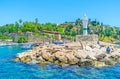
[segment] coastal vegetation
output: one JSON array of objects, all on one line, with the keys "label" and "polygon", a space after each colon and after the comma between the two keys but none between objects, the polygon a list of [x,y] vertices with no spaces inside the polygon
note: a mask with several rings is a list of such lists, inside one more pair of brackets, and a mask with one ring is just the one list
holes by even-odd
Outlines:
[{"label": "coastal vegetation", "polygon": [[27,42],[27,40],[26,36],[20,36],[18,40],[18,43],[23,43]]},{"label": "coastal vegetation", "polygon": [[[20,35],[22,34],[20,33],[27,32],[31,32],[36,36],[49,36],[49,34],[43,33],[42,30],[45,30],[55,32],[59,32],[61,34],[62,38],[66,38],[70,40],[73,40],[77,34],[82,34],[82,29],[83,31],[82,24],[82,20],[78,18],[76,21],[72,22],[66,22],[62,24],[48,23],[43,24],[39,22],[38,18],[36,18],[34,22],[27,21],[23,22],[22,19],[21,19],[17,21],[13,24],[8,24],[1,26],[0,27],[0,39],[3,40],[10,39],[14,40],[14,37],[13,36],[9,36],[10,33],[16,33]],[[99,36],[99,40],[104,41],[112,41],[120,39],[120,28],[118,27],[107,25],[104,24],[99,22],[99,21],[89,19],[88,28],[88,33],[91,34],[97,34]],[[21,36],[18,42],[27,42],[27,40],[25,36],[24,35],[24,40]],[[52,38],[54,39],[53,36]]]}]

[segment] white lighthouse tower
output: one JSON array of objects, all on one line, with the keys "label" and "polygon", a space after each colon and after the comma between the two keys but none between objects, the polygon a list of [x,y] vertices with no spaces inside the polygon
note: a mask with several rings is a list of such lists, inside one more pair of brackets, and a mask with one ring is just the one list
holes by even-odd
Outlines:
[{"label": "white lighthouse tower", "polygon": [[83,34],[84,36],[88,34],[87,33],[88,27],[87,29],[88,22],[88,18],[85,13],[82,21],[83,25]]}]

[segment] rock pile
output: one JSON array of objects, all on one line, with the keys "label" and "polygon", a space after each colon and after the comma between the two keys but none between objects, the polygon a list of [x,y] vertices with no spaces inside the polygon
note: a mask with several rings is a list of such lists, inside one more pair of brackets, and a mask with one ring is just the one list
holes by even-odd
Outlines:
[{"label": "rock pile", "polygon": [[83,47],[83,48],[82,50],[80,45],[76,46],[77,47],[68,44],[64,45],[58,45],[50,44],[52,45],[47,45],[36,47],[35,47],[32,49],[22,53],[18,53],[15,58],[14,61],[18,61],[29,64],[33,63],[36,64],[43,65],[41,66],[47,65],[51,63],[53,63],[57,65],[63,66],[70,65],[78,65],[83,67],[84,66],[101,66],[114,65],[115,63],[119,63],[120,61],[120,49],[114,46],[111,46],[112,51],[111,49],[110,55],[106,53],[106,49],[107,45],[87,45]]}]

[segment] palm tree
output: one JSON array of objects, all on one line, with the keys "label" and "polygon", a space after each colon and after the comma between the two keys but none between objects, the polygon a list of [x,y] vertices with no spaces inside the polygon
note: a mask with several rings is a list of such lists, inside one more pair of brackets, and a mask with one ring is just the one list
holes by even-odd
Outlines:
[{"label": "palm tree", "polygon": [[15,22],[15,26],[18,33],[19,30],[19,23],[17,22]]},{"label": "palm tree", "polygon": [[81,26],[82,22],[79,17],[75,22],[75,25],[80,26]]},{"label": "palm tree", "polygon": [[20,26],[22,26],[22,19],[19,19]]},{"label": "palm tree", "polygon": [[39,20],[37,19],[39,18],[35,18],[35,24],[37,25]]},{"label": "palm tree", "polygon": [[35,28],[37,33],[38,24],[38,20],[39,22],[38,18],[35,18]]}]

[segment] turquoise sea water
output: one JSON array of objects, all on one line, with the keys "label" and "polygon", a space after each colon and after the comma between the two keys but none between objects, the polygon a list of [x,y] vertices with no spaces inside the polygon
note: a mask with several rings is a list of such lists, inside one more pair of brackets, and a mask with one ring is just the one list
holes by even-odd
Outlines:
[{"label": "turquoise sea water", "polygon": [[52,64],[42,67],[41,67],[37,65],[31,64],[24,64],[20,62],[13,62],[11,61],[14,57],[16,53],[19,53],[24,51],[26,50],[22,50],[19,46],[0,46],[0,79],[120,79],[120,64],[116,64],[115,66],[103,67],[99,68],[95,67],[81,67],[83,68],[76,66],[67,66],[63,68],[59,67],[61,66],[57,66],[53,64]]},{"label": "turquoise sea water", "polygon": [[120,43],[117,43],[116,46],[120,46]]}]

